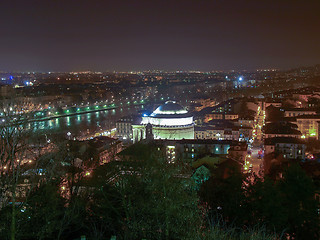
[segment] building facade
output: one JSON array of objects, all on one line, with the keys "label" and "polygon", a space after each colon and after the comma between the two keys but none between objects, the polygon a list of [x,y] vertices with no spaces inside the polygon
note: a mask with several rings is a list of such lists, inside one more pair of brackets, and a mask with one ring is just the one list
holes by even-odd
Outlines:
[{"label": "building facade", "polygon": [[305,143],[301,139],[290,137],[278,137],[274,138],[269,138],[265,139],[265,155],[267,155],[273,153],[276,155],[282,155],[284,158],[289,159],[297,159],[304,160],[305,158],[305,151],[306,147]]},{"label": "building facade", "polygon": [[133,115],[129,115],[131,116],[126,116],[121,118],[121,119],[116,122],[117,136],[118,137],[123,140],[129,140],[133,139],[133,134],[132,125],[136,124],[141,122],[142,118],[139,116]]},{"label": "building facade", "polygon": [[194,139],[194,127],[193,116],[186,111],[182,106],[173,101],[167,101],[166,103],[158,107],[153,113],[148,116],[144,115],[140,123],[132,125],[133,133],[133,141],[136,142],[141,140],[150,138],[155,139],[173,139],[177,140],[182,139]]}]

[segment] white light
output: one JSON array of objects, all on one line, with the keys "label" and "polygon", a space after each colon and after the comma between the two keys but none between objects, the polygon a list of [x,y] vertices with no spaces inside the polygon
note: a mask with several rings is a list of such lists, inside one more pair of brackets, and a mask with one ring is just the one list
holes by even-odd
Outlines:
[{"label": "white light", "polygon": [[[161,110],[161,107],[163,106],[159,106],[151,115],[151,116],[155,116],[157,114],[184,114],[188,112],[184,109],[179,110],[175,111],[165,111]],[[169,101],[165,103],[173,102],[171,103],[177,103],[174,101]]]},{"label": "white light", "polygon": [[244,79],[241,77],[239,77],[239,81],[242,81]]},{"label": "white light", "polygon": [[193,124],[193,117],[179,118],[165,118],[147,117],[142,117],[142,121],[141,124],[147,124],[149,123],[153,125],[162,126],[184,126]]},{"label": "white light", "polygon": [[186,110],[170,111],[163,111],[159,109],[159,106],[151,115],[151,116],[155,116],[157,114],[184,114],[188,112]]}]

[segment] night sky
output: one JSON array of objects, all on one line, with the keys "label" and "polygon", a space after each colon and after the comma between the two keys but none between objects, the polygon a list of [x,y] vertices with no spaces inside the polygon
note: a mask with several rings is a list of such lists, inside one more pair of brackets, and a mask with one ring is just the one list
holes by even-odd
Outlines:
[{"label": "night sky", "polygon": [[205,71],[218,70],[272,68],[288,69],[292,67],[320,64],[320,0],[276,0],[256,0],[252,1],[232,0],[157,1],[121,0],[110,1],[104,0],[19,0],[0,0],[0,71],[80,71],[84,70],[105,71],[125,71],[154,69],[169,70],[201,70]]}]

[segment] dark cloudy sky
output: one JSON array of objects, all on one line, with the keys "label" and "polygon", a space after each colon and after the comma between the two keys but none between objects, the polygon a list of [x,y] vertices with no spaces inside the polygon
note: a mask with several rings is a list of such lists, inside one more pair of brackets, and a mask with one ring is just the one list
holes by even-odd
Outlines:
[{"label": "dark cloudy sky", "polygon": [[252,69],[268,67],[287,68],[298,66],[320,64],[320,0],[246,0],[199,0],[165,1],[149,0],[145,1],[133,0],[37,0],[0,0],[0,70],[31,71],[69,71],[92,70],[104,71],[109,70],[141,70],[152,69],[175,70],[211,70]]}]

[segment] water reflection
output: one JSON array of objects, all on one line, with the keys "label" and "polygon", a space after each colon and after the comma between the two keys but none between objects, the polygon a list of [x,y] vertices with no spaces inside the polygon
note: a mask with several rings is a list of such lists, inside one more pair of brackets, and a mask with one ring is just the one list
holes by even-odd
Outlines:
[{"label": "water reflection", "polygon": [[67,126],[70,126],[71,124],[70,120],[70,116],[69,116],[67,117],[66,118]]},{"label": "water reflection", "polygon": [[92,133],[96,131],[107,130],[115,127],[116,121],[124,115],[135,114],[140,110],[144,108],[142,104],[141,106],[122,108],[95,112],[83,114],[57,118],[49,120],[30,123],[27,126],[28,129],[32,128],[34,131],[42,129],[58,133],[65,133],[69,131],[73,133],[74,136],[78,135]]}]

